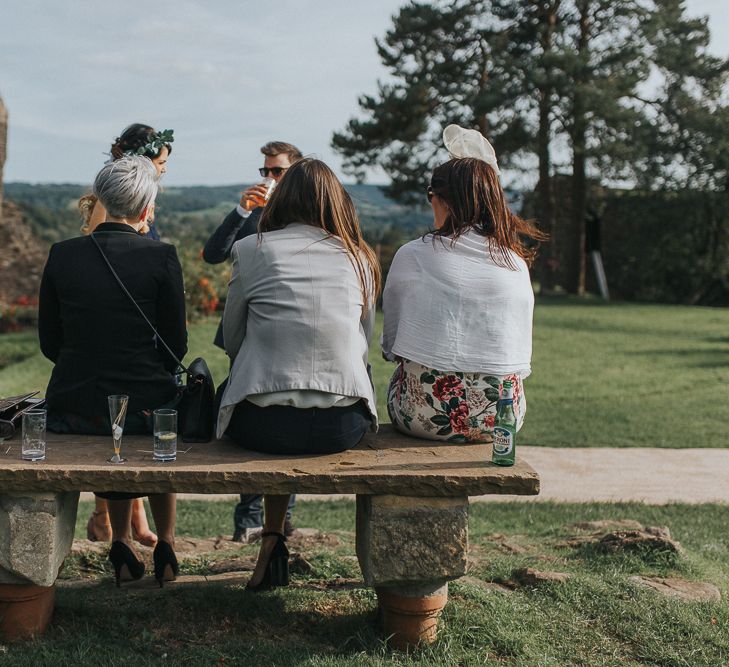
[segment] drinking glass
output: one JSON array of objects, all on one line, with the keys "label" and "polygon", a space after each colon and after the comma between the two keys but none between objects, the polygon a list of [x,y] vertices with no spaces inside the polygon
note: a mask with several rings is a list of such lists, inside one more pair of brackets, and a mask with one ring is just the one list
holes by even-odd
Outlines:
[{"label": "drinking glass", "polygon": [[272,193],[276,187],[277,181],[270,177],[266,177],[260,181],[259,185],[266,189],[265,195],[262,197],[257,194],[253,196],[253,199],[257,207],[264,207],[270,198]]},{"label": "drinking glass", "polygon": [[114,455],[107,461],[112,463],[119,464],[126,462],[126,459],[121,457],[120,452],[123,432],[129,397],[126,395],[112,395],[108,397],[109,411],[112,428],[112,432],[114,451]]},{"label": "drinking glass", "polygon": [[266,186],[265,202],[263,203],[267,203],[277,185],[277,181],[271,177],[267,177],[262,180],[261,185]]},{"label": "drinking glass", "polygon": [[176,460],[177,446],[177,411],[172,409],[158,409],[153,412],[154,418],[154,450],[153,457],[155,461],[167,462]]},{"label": "drinking glass", "polygon": [[25,412],[22,416],[22,432],[21,459],[29,461],[43,461],[46,457],[46,410],[42,409],[33,409]]}]

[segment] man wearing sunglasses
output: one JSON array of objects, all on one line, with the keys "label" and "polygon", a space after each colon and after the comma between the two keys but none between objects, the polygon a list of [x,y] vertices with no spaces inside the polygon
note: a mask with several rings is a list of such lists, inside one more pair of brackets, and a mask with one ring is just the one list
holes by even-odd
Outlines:
[{"label": "man wearing sunglasses", "polygon": [[[203,250],[203,258],[207,263],[216,264],[226,261],[230,256],[233,244],[238,240],[257,233],[258,222],[263,209],[261,205],[266,199],[267,187],[259,182],[242,192],[240,202],[228,215],[207,241]],[[236,506],[234,514],[234,542],[250,542],[260,533],[262,524],[262,496],[258,494],[240,494],[240,501]],[[262,178],[273,178],[277,183],[292,163],[301,158],[302,154],[297,147],[289,143],[277,141],[266,143],[260,150],[264,157],[264,165],[258,170]],[[284,528],[285,535],[290,535],[294,529],[291,523],[291,514],[296,498],[292,494]],[[222,320],[215,335],[214,345],[224,349]]]},{"label": "man wearing sunglasses", "polygon": [[[242,192],[240,202],[228,215],[207,241],[203,250],[203,258],[207,263],[214,264],[221,263],[229,259],[233,243],[257,232],[258,223],[262,210],[261,202],[265,202],[267,190],[266,186],[259,182]],[[273,178],[277,183],[293,162],[301,158],[302,154],[297,147],[289,143],[278,141],[266,143],[260,150],[264,157],[263,167],[259,169],[261,177]],[[224,350],[222,325],[222,321],[215,336],[214,344]]]}]

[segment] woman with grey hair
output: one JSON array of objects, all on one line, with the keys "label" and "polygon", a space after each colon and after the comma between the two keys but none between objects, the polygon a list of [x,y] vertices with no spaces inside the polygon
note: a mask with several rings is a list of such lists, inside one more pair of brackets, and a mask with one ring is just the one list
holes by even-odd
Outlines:
[{"label": "woman with grey hair", "polygon": [[[126,156],[104,166],[95,179],[93,190],[107,212],[106,219],[92,234],[53,244],[44,270],[39,297],[39,336],[42,353],[55,364],[46,393],[49,431],[109,436],[111,429],[107,401],[109,394],[129,395],[125,434],[150,434],[152,410],[173,405],[178,397],[173,374],[177,364],[156,343],[146,322],[122,290],[96,246],[96,242],[132,296],[178,358],[186,354],[185,306],[182,273],[175,247],[139,236],[157,192],[157,173],[149,158],[138,156]],[[141,578],[145,568],[132,549],[131,523],[132,494],[101,494],[108,499],[113,541],[109,557],[115,567],[116,581]],[[153,494],[149,498],[159,538],[154,554],[155,576],[161,584],[177,575],[177,563],[174,553],[175,494]]]},{"label": "woman with grey hair", "polygon": [[[149,125],[134,123],[126,128],[115,140],[110,149],[108,164],[130,155],[140,155],[148,158],[154,166],[159,179],[167,172],[167,164],[172,148],[173,130],[158,132]],[[87,538],[92,541],[109,541],[111,537],[111,528],[106,499],[97,497],[95,505],[87,523]],[[92,233],[96,227],[107,219],[107,212],[95,193],[91,193],[83,196],[79,201],[79,207],[84,223],[81,228],[82,233],[87,234]],[[135,540],[146,546],[155,547],[158,537],[150,530],[142,500],[138,499],[133,502],[132,517],[132,532]],[[159,235],[152,222],[154,214],[150,213],[145,224],[138,231],[152,239],[159,240]]]}]

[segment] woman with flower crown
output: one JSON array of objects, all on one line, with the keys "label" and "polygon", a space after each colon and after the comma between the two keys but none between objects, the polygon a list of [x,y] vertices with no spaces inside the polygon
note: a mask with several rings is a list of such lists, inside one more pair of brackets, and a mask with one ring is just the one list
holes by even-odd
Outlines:
[{"label": "woman with flower crown", "polygon": [[384,326],[382,344],[385,358],[398,363],[388,389],[387,406],[392,423],[403,433],[429,439],[456,442],[480,442],[492,434],[500,385],[508,378],[514,385],[514,406],[518,428],[522,425],[526,408],[522,382],[531,372],[533,294],[528,268],[535,256],[537,243],[547,237],[531,223],[510,212],[498,177],[500,173],[493,148],[479,132],[451,125],[444,130],[444,141],[453,159],[435,168],[426,193],[434,215],[434,231],[401,247],[393,259],[383,294]]},{"label": "woman with flower crown", "polygon": [[[117,160],[125,155],[140,155],[150,158],[160,178],[167,170],[167,162],[172,149],[171,145],[174,140],[172,130],[157,132],[150,126],[138,123],[134,123],[126,128],[111,146],[110,152],[111,160]],[[92,193],[81,198],[78,205],[81,213],[83,222],[81,230],[84,234],[89,234],[100,224],[106,220],[106,211]],[[158,241],[159,237],[153,225],[153,212],[141,232]]]},{"label": "woman with flower crown", "polygon": [[[167,170],[167,162],[172,149],[173,130],[158,132],[148,125],[136,123],[127,127],[113,143],[110,150],[111,161],[115,161],[126,155],[141,155],[150,159],[160,178]],[[92,541],[109,541],[112,534],[106,499],[97,497],[95,508],[87,523],[87,538]],[[107,211],[95,195],[89,194],[82,197],[78,204],[83,222],[81,229],[82,233],[89,234],[99,225],[107,220]],[[138,498],[133,501],[132,526],[134,539],[146,546],[155,547],[158,538],[150,529],[142,499]],[[158,241],[159,237],[153,224],[153,207],[151,207],[150,214],[139,232]]]}]

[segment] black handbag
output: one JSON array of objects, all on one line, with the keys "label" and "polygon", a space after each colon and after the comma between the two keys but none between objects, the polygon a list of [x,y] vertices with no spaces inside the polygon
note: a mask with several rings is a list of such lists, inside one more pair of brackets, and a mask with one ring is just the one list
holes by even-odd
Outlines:
[{"label": "black handbag", "polygon": [[185,370],[181,365],[187,375],[187,383],[182,391],[178,407],[178,413],[180,417],[178,426],[183,442],[208,442],[212,439],[215,427],[215,387],[212,376],[205,360],[201,357],[196,357]]},{"label": "black handbag", "polygon": [[152,330],[155,336],[178,366],[187,376],[186,384],[181,390],[177,406],[178,416],[178,431],[183,442],[194,443],[209,442],[213,436],[215,424],[215,386],[208,365],[202,357],[195,358],[188,367],[184,366],[162,338],[124,285],[103,251],[93,233],[90,236],[108,267],[122,289]]}]

